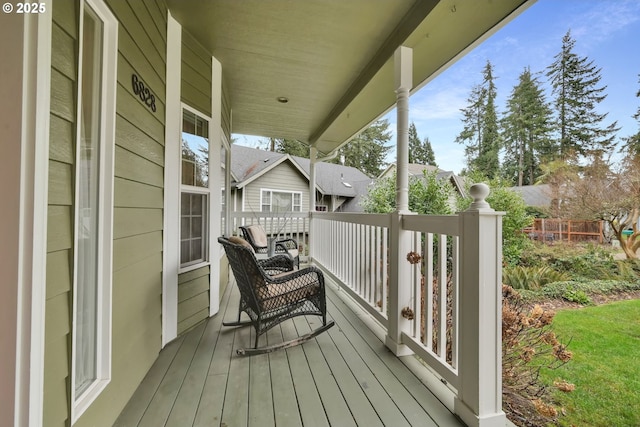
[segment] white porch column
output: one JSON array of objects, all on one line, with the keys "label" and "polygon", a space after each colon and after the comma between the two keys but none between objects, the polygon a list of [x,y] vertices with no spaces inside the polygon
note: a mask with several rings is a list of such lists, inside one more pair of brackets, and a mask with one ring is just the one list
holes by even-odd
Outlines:
[{"label": "white porch column", "polygon": [[506,420],[502,407],[502,351],[501,347],[502,309],[501,267],[502,259],[502,217],[504,213],[494,211],[485,200],[490,188],[484,184],[476,184],[471,187],[470,193],[474,199],[470,208],[460,214],[461,228],[461,255],[463,262],[460,274],[459,307],[459,370],[460,384],[453,411],[470,427],[504,427]]},{"label": "white porch column", "polygon": [[309,221],[308,253],[309,262],[313,261],[313,253],[311,241],[315,236],[313,236],[313,214],[315,213],[316,205],[315,199],[316,177],[316,166],[318,154],[317,148],[313,144],[310,148],[310,168],[309,191],[309,199],[308,203],[309,213]]},{"label": "white porch column", "polygon": [[394,54],[395,68],[395,82],[397,101],[396,107],[397,115],[396,210],[392,215],[391,223],[389,281],[388,328],[385,343],[397,356],[413,354],[411,350],[401,343],[401,335],[403,331],[409,332],[410,322],[401,316],[402,307],[409,305],[411,299],[410,278],[410,267],[405,256],[411,251],[411,234],[402,228],[402,217],[409,213],[408,167],[409,97],[409,92],[412,86],[412,51],[409,47],[400,46]]}]

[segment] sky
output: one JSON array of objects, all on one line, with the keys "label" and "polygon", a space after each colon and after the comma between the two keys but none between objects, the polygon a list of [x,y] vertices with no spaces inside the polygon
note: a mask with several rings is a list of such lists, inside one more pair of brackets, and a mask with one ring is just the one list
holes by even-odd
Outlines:
[{"label": "sky", "polygon": [[[467,101],[473,87],[482,81],[481,73],[488,60],[492,63],[497,91],[496,103],[499,114],[505,109],[506,101],[524,69],[529,66],[533,74],[538,73],[548,101],[553,99],[544,71],[554,60],[554,56],[560,51],[563,36],[570,30],[575,43],[573,52],[581,57],[585,57],[601,70],[600,86],[606,86],[607,97],[597,108],[600,113],[608,113],[604,127],[617,120],[619,128],[618,139],[638,133],[638,122],[632,117],[640,105],[640,98],[635,96],[640,88],[640,0],[539,0],[530,7],[410,97],[409,120],[415,123],[419,139],[429,138],[434,151],[437,164],[442,169],[458,173],[465,167],[464,146],[453,141],[463,128],[461,109],[467,107]],[[386,115],[395,141],[396,118],[394,110]],[[255,139],[236,135],[239,144],[255,146]],[[395,149],[387,157],[387,162],[395,162]]]}]

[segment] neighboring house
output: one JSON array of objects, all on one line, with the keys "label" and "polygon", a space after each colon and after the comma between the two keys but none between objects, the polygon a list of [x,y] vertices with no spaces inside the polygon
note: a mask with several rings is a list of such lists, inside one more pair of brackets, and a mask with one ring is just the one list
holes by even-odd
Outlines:
[{"label": "neighboring house", "polygon": [[[114,422],[165,346],[189,329],[219,312],[222,293],[229,284],[228,267],[216,239],[223,224],[221,194],[229,201],[232,151],[229,144],[231,133],[298,139],[312,146],[311,164],[260,152],[266,162],[249,164],[238,178],[248,206],[262,209],[260,180],[267,179],[272,190],[282,191],[275,178],[282,171],[301,197],[290,202],[303,209],[310,168],[327,169],[330,180],[317,179],[317,198],[328,209],[337,210],[356,198],[354,176],[334,174],[331,166],[316,164],[317,154],[329,155],[397,104],[405,108],[411,94],[531,5],[533,0],[493,0],[460,2],[416,1],[341,1],[269,2],[156,0],[43,0],[27,14],[3,13],[0,37],[3,65],[0,125],[3,139],[0,160],[2,207],[0,258],[0,427],[108,427]],[[499,368],[494,367],[479,377],[471,366],[460,378],[455,412],[469,424],[484,425],[492,420],[503,421]],[[501,347],[487,325],[459,337],[460,348]],[[386,345],[400,355],[402,334],[387,335]],[[473,311],[497,317],[499,310],[471,303]],[[471,351],[481,367],[499,359]],[[408,131],[408,120],[397,120],[400,130]],[[464,372],[466,353],[456,364]],[[395,315],[388,324],[404,325]],[[259,171],[264,178],[251,180]]]},{"label": "neighboring house", "polygon": [[[231,144],[231,172],[233,180],[231,184],[231,212],[308,212],[310,189],[310,160],[296,156],[241,146],[236,144]],[[372,180],[367,175],[353,167],[323,162],[317,165],[316,172],[315,201],[316,211],[338,212],[358,211],[358,200]]]},{"label": "neighboring house", "polygon": [[552,201],[551,188],[548,184],[539,184],[537,185],[516,186],[508,188],[521,195],[526,205],[543,211],[550,211]]}]

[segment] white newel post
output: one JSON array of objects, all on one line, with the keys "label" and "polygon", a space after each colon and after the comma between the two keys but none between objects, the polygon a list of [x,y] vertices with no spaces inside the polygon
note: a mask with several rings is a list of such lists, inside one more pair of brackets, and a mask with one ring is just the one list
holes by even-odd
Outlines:
[{"label": "white newel post", "polygon": [[309,215],[309,225],[308,255],[308,259],[310,263],[313,261],[314,254],[313,247],[314,232],[313,225],[313,217],[316,208],[315,203],[316,174],[316,167],[318,152],[317,148],[313,144],[310,148],[310,168],[309,191],[309,199],[308,203]]},{"label": "white newel post", "polygon": [[411,251],[411,233],[402,228],[402,216],[409,214],[408,151],[409,115],[409,92],[412,85],[412,49],[402,46],[394,53],[397,122],[397,144],[396,151],[397,155],[396,172],[396,210],[391,216],[389,259],[388,329],[385,344],[395,355],[399,356],[413,354],[407,346],[402,344],[402,332],[410,332],[410,321],[401,316],[402,308],[409,305],[412,297],[410,282],[410,265],[405,257]]},{"label": "white newel post", "polygon": [[486,184],[475,184],[469,189],[474,201],[469,209],[459,214],[461,223],[461,252],[462,260],[459,296],[459,370],[460,385],[455,403],[454,412],[470,427],[505,427],[506,417],[502,409],[502,352],[501,348],[502,306],[501,266],[502,262],[502,217],[504,213],[494,211],[485,200],[490,191]]}]

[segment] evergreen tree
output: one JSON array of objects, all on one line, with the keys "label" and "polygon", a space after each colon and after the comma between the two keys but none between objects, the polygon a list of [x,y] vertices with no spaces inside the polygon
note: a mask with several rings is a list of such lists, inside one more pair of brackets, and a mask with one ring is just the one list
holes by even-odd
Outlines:
[{"label": "evergreen tree", "polygon": [[428,138],[426,138],[421,142],[416,129],[415,124],[411,122],[409,130],[409,163],[437,166],[435,159],[435,155],[430,142]]},{"label": "evergreen tree", "polygon": [[497,92],[494,80],[492,64],[488,61],[482,72],[483,80],[481,84],[474,87],[468,100],[467,108],[462,109],[464,126],[463,131],[457,136],[456,142],[466,144],[465,153],[469,169],[477,171],[490,178],[497,177],[499,169],[500,136],[498,130],[498,122],[495,104]]},{"label": "evergreen tree", "polygon": [[338,157],[332,160],[333,163],[339,163],[343,159],[346,166],[354,167],[372,177],[378,176],[382,171],[385,165],[385,158],[390,148],[387,144],[391,138],[391,134],[388,128],[389,124],[387,120],[383,119],[375,122],[339,150]]},{"label": "evergreen tree", "polygon": [[[640,105],[636,112],[632,117],[638,122],[638,131],[633,135],[625,138],[625,144],[622,148],[622,151],[626,153],[629,157],[633,158],[640,159]],[[640,98],[640,88],[636,94],[636,97]],[[640,84],[640,73],[639,76],[638,74]]]},{"label": "evergreen tree", "polygon": [[511,95],[507,101],[507,109],[501,123],[503,131],[505,154],[503,170],[503,175],[519,186],[526,185],[532,185],[541,173],[540,164],[552,160],[555,154],[555,148],[551,139],[552,112],[546,101],[544,93],[537,78],[533,77],[528,67],[520,74],[518,85],[513,88]]},{"label": "evergreen tree", "polygon": [[279,138],[274,140],[274,151],[291,155],[305,158],[309,158],[310,152],[310,146],[307,144],[297,140]]},{"label": "evergreen tree", "polygon": [[554,57],[555,61],[546,69],[555,97],[554,103],[558,116],[560,158],[576,161],[579,156],[587,156],[597,158],[601,158],[614,147],[615,134],[619,129],[616,121],[605,127],[601,126],[608,113],[599,114],[596,110],[596,106],[606,98],[605,90],[606,86],[597,87],[601,79],[600,70],[586,57],[580,57],[573,51],[575,43],[569,30],[563,38],[561,51]]}]

